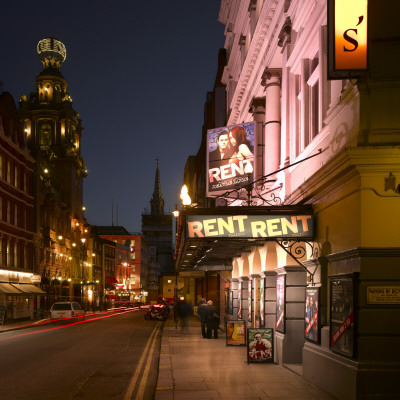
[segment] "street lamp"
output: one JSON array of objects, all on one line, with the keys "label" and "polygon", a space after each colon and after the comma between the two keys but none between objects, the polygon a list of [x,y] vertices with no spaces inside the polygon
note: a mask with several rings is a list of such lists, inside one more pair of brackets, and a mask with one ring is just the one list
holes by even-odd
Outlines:
[{"label": "street lamp", "polygon": [[181,191],[180,197],[182,201],[183,206],[190,206],[191,204],[191,199],[188,193],[188,189],[186,185],[183,185]]},{"label": "street lamp", "polygon": [[86,238],[81,238],[82,246],[82,253],[81,276],[81,305],[83,305],[83,292],[84,274],[84,253]]},{"label": "street lamp", "polygon": [[253,168],[251,162],[247,162],[244,171],[248,177],[248,182],[246,186],[247,195],[248,199],[248,206],[251,206],[253,184],[250,179],[253,172]]}]

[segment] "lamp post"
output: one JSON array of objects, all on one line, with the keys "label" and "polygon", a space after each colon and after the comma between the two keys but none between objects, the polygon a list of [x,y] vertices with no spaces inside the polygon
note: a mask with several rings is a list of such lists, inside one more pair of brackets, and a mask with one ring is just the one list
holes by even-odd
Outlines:
[{"label": "lamp post", "polygon": [[[176,268],[175,273],[175,277],[174,298],[174,319],[177,330],[178,319],[177,310],[177,303],[178,283],[178,271]],[[174,247],[176,250],[177,236],[178,221],[179,215],[179,210],[177,204],[175,204],[175,208],[172,212],[173,215],[175,219],[175,236]]]},{"label": "lamp post", "polygon": [[253,168],[251,162],[247,162],[244,171],[248,177],[248,182],[246,186],[247,195],[248,199],[248,206],[251,206],[252,198],[253,183],[252,183],[250,178],[252,173],[253,173]]},{"label": "lamp post", "polygon": [[81,238],[82,246],[82,256],[81,273],[81,305],[83,305],[83,293],[84,275],[84,254],[86,238]]}]

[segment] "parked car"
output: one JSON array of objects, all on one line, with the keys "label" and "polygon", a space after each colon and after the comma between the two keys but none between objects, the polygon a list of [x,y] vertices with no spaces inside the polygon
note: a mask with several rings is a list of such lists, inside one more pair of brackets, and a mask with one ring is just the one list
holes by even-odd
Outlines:
[{"label": "parked car", "polygon": [[58,319],[69,318],[84,317],[85,312],[82,308],[79,303],[75,302],[56,302],[51,306],[50,313],[51,319]]}]

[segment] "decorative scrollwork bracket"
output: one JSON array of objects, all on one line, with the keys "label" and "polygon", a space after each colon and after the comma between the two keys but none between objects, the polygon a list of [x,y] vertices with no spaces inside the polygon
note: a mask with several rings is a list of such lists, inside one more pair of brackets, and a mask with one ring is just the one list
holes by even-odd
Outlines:
[{"label": "decorative scrollwork bracket", "polygon": [[298,264],[309,274],[311,278],[311,282],[313,283],[315,271],[317,270],[311,271],[300,261],[307,256],[307,245],[311,249],[311,253],[309,258],[317,258],[319,255],[319,250],[317,246],[314,246],[314,243],[310,241],[300,240],[296,240],[276,239],[275,241],[286,253],[292,257],[294,261]]}]

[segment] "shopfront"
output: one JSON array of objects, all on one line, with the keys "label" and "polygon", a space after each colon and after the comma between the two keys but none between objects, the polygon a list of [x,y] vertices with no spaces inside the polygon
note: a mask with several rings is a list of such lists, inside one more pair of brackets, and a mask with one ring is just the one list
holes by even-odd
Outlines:
[{"label": "shopfront", "polygon": [[33,283],[37,281],[36,275],[30,273],[0,270],[0,306],[3,310],[2,323],[12,320],[27,318],[33,319],[34,318],[41,315],[40,310],[40,298],[46,294],[38,287]]}]

